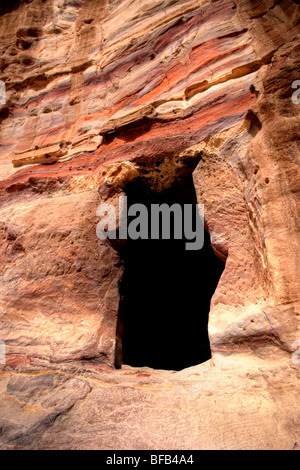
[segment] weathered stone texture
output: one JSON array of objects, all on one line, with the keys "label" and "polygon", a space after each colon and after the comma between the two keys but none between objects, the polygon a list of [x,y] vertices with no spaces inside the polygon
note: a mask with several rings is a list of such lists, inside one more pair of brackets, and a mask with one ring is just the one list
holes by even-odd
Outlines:
[{"label": "weathered stone texture", "polygon": [[[300,339],[299,310],[299,145],[300,105],[292,101],[292,83],[300,78],[300,9],[297,1],[203,0],[120,0],[34,0],[4,3],[0,10],[0,79],[6,84],[6,103],[0,106],[0,339],[7,344],[7,362],[0,377],[0,447],[4,449],[298,449],[300,445],[299,390],[299,366],[291,361],[295,341]],[[142,176],[145,162],[162,161],[163,182],[174,179],[187,159],[200,159],[193,176],[198,201],[205,204],[205,221],[215,253],[227,264],[212,300],[209,325],[212,361],[177,373],[125,367],[115,371],[119,290],[123,269],[116,247],[96,240],[97,210],[100,200],[115,200],[127,182]]]}]

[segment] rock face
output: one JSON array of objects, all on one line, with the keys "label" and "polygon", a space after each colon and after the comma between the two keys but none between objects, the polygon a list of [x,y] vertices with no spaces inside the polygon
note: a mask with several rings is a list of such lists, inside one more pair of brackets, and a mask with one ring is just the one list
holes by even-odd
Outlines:
[{"label": "rock face", "polygon": [[[6,360],[0,376],[0,448],[13,449],[300,449],[300,438],[298,342],[299,332],[299,144],[300,106],[296,88],[300,83],[300,9],[297,1],[200,0],[33,0],[4,2],[0,9],[1,74],[6,90],[6,100],[0,106],[0,231],[1,235],[0,338],[6,345]],[[97,207],[101,201],[116,204],[129,182],[141,177],[158,190],[171,185],[191,167],[198,202],[205,205],[205,221],[215,253],[227,264],[211,302],[209,329],[212,360],[179,372],[115,366],[120,354],[120,336],[118,330],[119,290],[123,269],[118,248],[96,237]]]}]

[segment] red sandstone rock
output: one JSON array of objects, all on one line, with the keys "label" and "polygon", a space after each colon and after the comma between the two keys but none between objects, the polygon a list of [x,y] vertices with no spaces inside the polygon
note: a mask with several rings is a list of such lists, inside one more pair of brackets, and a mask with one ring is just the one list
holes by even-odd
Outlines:
[{"label": "red sandstone rock", "polygon": [[[0,19],[1,67],[0,79],[6,83],[6,104],[0,107],[0,230],[1,236],[0,339],[6,343],[7,362],[0,377],[0,448],[11,449],[299,449],[299,366],[292,362],[295,341],[299,339],[299,106],[292,101],[292,82],[299,80],[300,18],[299,6],[292,0],[257,2],[247,0],[187,1],[80,0],[76,1],[34,0],[30,3],[20,2],[14,8],[2,7]],[[205,205],[205,221],[214,251],[227,264],[211,303],[209,330],[212,358],[209,362],[178,372],[131,368],[113,369],[119,353],[118,311],[123,270],[117,248],[96,239],[96,211],[101,199],[115,203],[127,182],[139,177],[148,178],[156,187],[169,185],[181,175],[187,160],[195,161],[202,156],[193,176],[198,202]],[[162,182],[157,181],[150,163],[159,161]]]}]

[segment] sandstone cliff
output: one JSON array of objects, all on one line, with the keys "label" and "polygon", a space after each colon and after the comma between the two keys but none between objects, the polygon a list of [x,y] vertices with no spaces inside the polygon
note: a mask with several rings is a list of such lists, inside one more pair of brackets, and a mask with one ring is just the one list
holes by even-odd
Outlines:
[{"label": "sandstone cliff", "polygon": [[[35,0],[4,2],[0,10],[0,80],[5,83],[6,99],[0,106],[0,268],[0,340],[6,344],[6,361],[0,377],[0,447],[6,449],[294,449],[300,448],[299,366],[295,356],[295,342],[299,340],[299,139],[300,109],[293,85],[300,77],[300,9],[297,1],[202,0]],[[153,161],[162,184],[171,184],[194,162],[193,179],[198,201],[205,206],[205,222],[215,254],[227,263],[211,303],[209,330],[212,360],[179,372],[126,367],[117,371],[119,288],[123,273],[118,250],[96,238],[97,208],[101,200],[114,202],[129,181],[141,177],[155,183]]]}]

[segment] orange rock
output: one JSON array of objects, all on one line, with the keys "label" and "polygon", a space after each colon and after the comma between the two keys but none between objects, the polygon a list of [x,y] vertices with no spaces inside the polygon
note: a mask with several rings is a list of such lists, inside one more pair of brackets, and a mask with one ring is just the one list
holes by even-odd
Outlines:
[{"label": "orange rock", "polygon": [[[6,364],[1,365],[0,449],[20,449],[298,449],[300,445],[298,402],[299,388],[299,365],[292,359],[299,332],[299,142],[300,106],[292,101],[293,82],[299,80],[300,14],[297,2],[290,0],[261,2],[222,0],[212,1],[78,0],[70,1],[36,0],[5,2],[0,7],[0,78],[6,86],[6,103],[0,106],[0,340],[6,344]],[[114,368],[120,357],[120,286],[124,270],[119,246],[96,239],[97,208],[101,200],[114,204],[130,182],[140,179],[159,192],[192,172],[198,202],[204,204],[205,223],[215,254],[227,264],[212,299],[208,326],[212,357],[211,361],[177,372],[123,366],[119,371]]]}]

